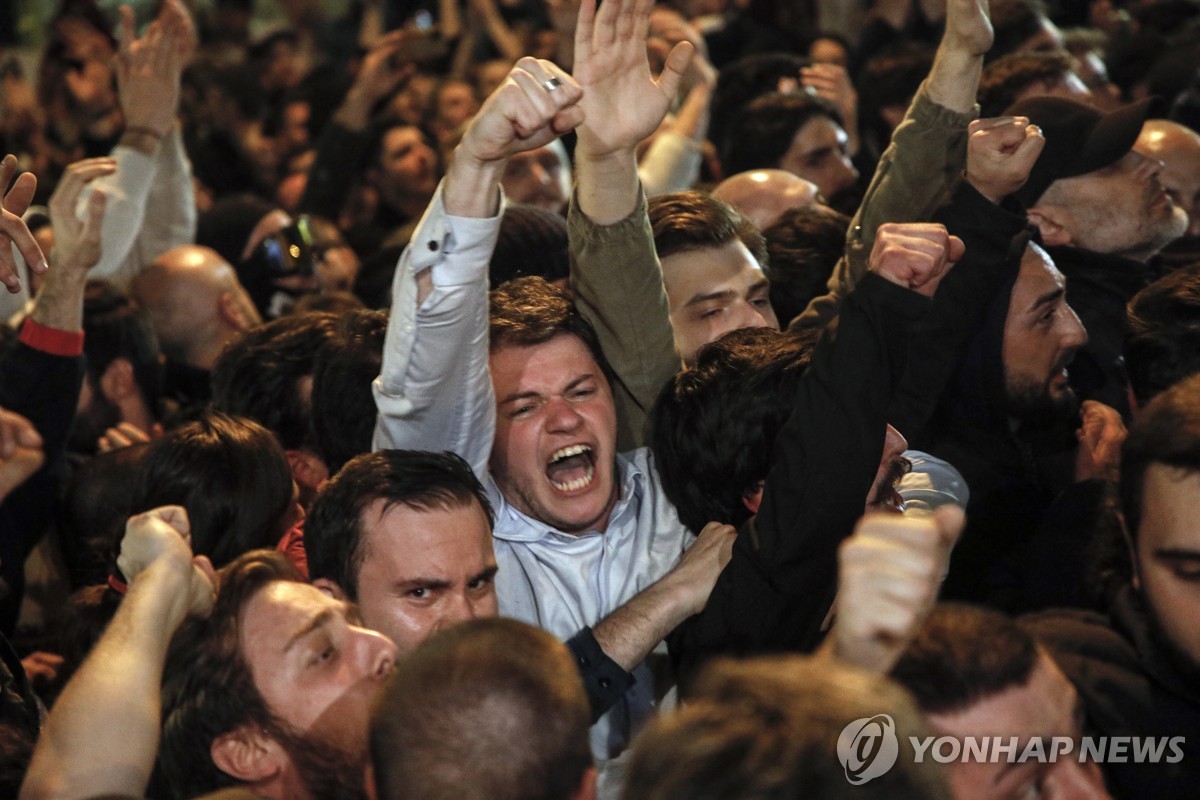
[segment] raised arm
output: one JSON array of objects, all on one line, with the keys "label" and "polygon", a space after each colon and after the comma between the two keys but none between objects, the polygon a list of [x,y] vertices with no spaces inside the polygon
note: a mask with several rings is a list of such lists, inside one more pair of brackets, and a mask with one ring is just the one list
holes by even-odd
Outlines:
[{"label": "raised arm", "polygon": [[638,143],[656,129],[663,118],[686,70],[692,46],[682,42],[671,51],[659,80],[651,76],[645,49],[651,3],[646,0],[611,0],[597,10],[594,0],[581,3],[575,39],[575,75],[583,88],[585,117],[576,146],[577,189],[570,213],[571,282],[577,307],[598,333],[602,348],[617,375],[614,394],[619,416],[618,446],[625,450],[641,444],[646,415],[663,383],[679,369],[670,326],[667,301],[637,172],[636,151]]},{"label": "raised arm", "polygon": [[485,474],[495,425],[495,406],[488,368],[487,268],[499,229],[501,201],[499,180],[511,155],[542,146],[577,125],[584,114],[577,104],[582,92],[573,79],[551,63],[524,57],[484,104],[468,129],[442,182],[399,263],[393,285],[393,306],[386,337],[382,372],[373,385],[378,412],[374,448],[452,450],[466,459],[481,477]]},{"label": "raised arm", "polygon": [[118,564],[130,586],[113,619],[87,659],[66,686],[46,722],[20,793],[23,800],[72,800],[100,796],[143,797],[154,765],[159,742],[162,670],[170,639],[189,613],[207,615],[215,598],[215,576],[207,557],[193,557],[189,543],[189,522],[183,507],[166,506],[129,518]]},{"label": "raised arm", "polygon": [[992,44],[992,28],[987,13],[987,0],[948,0],[946,28],[929,75],[918,91],[903,121],[895,130],[848,231],[845,257],[837,264],[828,284],[828,294],[814,299],[791,326],[795,328],[822,329],[836,316],[842,300],[868,270],[867,259],[872,250],[875,232],[881,224],[926,221],[955,186],[965,165],[967,126],[976,114],[975,99],[984,55]]}]

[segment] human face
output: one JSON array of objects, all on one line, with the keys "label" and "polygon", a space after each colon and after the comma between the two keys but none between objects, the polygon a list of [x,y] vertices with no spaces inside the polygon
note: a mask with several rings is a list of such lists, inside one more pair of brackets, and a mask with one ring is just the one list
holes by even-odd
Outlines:
[{"label": "human face", "polygon": [[1193,237],[1200,236],[1200,134],[1176,123],[1164,120],[1155,120],[1146,122],[1135,146],[1137,151],[1162,162],[1163,166],[1159,179],[1173,202],[1184,210],[1188,217],[1189,222],[1186,234]]},{"label": "human face", "polygon": [[1200,610],[1200,473],[1155,463],[1148,467],[1144,476],[1142,510],[1136,541],[1136,582],[1159,629],[1174,653],[1178,654],[1192,670],[1200,670],[1200,631],[1195,624],[1196,615]]},{"label": "human face", "polygon": [[374,171],[376,185],[385,196],[390,199],[417,197],[431,197],[436,187],[436,156],[418,129],[410,126],[392,128],[385,134],[379,157],[378,167]]},{"label": "human face", "polygon": [[501,182],[507,199],[515,203],[532,205],[558,214],[566,205],[570,188],[565,176],[563,165],[555,151],[547,146],[513,156],[506,166]]},{"label": "human face", "polygon": [[829,200],[830,205],[843,211],[839,204],[855,186],[859,175],[848,154],[848,137],[842,127],[828,117],[818,115],[811,118],[796,132],[789,148],[780,160],[778,167],[816,184],[823,196]]},{"label": "human face", "polygon": [[240,612],[239,647],[249,667],[255,684],[271,712],[296,733],[344,743],[348,752],[365,751],[371,703],[395,666],[396,646],[381,634],[358,625],[354,608],[325,594],[311,585],[290,581],[274,581],[257,592]]},{"label": "human face", "polygon": [[1123,158],[1103,169],[1075,177],[1056,180],[1031,211],[1036,213],[1039,206],[1047,205],[1064,238],[1045,237],[1047,242],[1068,244],[1102,253],[1146,261],[1187,229],[1187,217],[1183,210],[1174,204],[1161,183],[1162,162],[1132,150]]},{"label": "human face", "polygon": [[487,516],[477,501],[445,507],[417,508],[376,500],[362,514],[361,525],[364,533],[363,559],[357,575],[358,601],[364,624],[390,637],[402,655],[412,651],[435,632],[474,618],[498,615],[494,578],[497,569]]},{"label": "human face", "polygon": [[886,433],[883,453],[866,506],[866,511],[903,511],[903,501],[896,491],[896,484],[912,466],[902,455],[908,448],[907,439],[889,423],[886,427]]},{"label": "human face", "polygon": [[692,363],[700,349],[729,331],[754,327],[780,328],[769,300],[769,283],[761,267],[741,241],[735,240],[723,245],[674,253],[662,258],[662,269],[676,347],[684,363]]},{"label": "human face", "polygon": [[[977,702],[965,709],[949,713],[926,714],[927,719],[937,735],[957,737],[980,736],[1017,737],[1019,743],[1018,756],[1032,738],[1044,739],[1044,752],[1050,753],[1050,737],[1070,737],[1078,742],[1082,734],[1083,709],[1076,690],[1048,656],[1039,652],[1033,671],[1024,685],[1010,687]],[[1071,755],[1059,757],[1053,763],[1031,759],[1022,763],[981,763],[957,760],[946,765],[951,791],[956,800],[1076,800],[1109,798],[1099,769],[1094,762],[1079,763],[1077,746]]]},{"label": "human face", "polygon": [[497,404],[497,427],[491,459],[491,472],[506,500],[520,511],[565,533],[604,532],[618,492],[614,477],[616,417],[609,383],[585,344],[575,335],[561,334],[539,345],[503,347],[491,354],[490,367]]},{"label": "human face", "polygon": [[1023,255],[1017,280],[1012,290],[1004,331],[1002,353],[1009,412],[1019,418],[1049,414],[1073,414],[1076,409],[1076,398],[1068,382],[1067,368],[1077,349],[1086,343],[1087,335],[1078,317],[1066,302],[1064,278],[1044,251],[1031,243]]},{"label": "human face", "polygon": [[479,103],[470,84],[463,82],[453,81],[442,86],[438,98],[438,124],[448,131],[453,131],[471,118],[478,111]]}]

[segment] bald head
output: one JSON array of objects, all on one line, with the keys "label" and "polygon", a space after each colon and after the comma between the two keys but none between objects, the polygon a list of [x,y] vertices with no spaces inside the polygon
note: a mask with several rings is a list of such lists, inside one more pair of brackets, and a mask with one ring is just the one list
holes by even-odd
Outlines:
[{"label": "bald head", "polygon": [[1175,202],[1186,211],[1189,221],[1187,236],[1200,236],[1200,134],[1178,123],[1166,120],[1147,120],[1133,149],[1164,163],[1164,167],[1159,176],[1159,180]]},{"label": "bald head", "polygon": [[230,264],[213,249],[194,245],[183,245],[165,252],[137,276],[132,285],[132,292],[138,303],[148,312],[164,353],[171,359],[206,369],[211,367],[224,344],[261,320]]},{"label": "bald head", "polygon": [[815,184],[786,171],[777,169],[762,169],[742,172],[727,178],[714,189],[712,196],[732,205],[753,222],[761,232],[778,220],[784,212],[793,208],[821,203],[819,191]]}]

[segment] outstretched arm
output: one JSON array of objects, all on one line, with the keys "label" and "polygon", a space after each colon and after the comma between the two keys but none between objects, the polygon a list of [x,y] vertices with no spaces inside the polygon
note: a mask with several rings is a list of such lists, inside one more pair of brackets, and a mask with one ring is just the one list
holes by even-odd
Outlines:
[{"label": "outstretched arm", "polygon": [[987,0],[948,0],[945,32],[929,74],[884,153],[848,231],[845,257],[837,264],[828,284],[828,294],[814,299],[790,327],[822,330],[837,314],[841,302],[867,271],[867,259],[872,250],[875,231],[886,222],[900,223],[927,220],[955,186],[966,162],[967,126],[976,113],[974,100],[984,55],[992,44],[992,28],[987,13]]},{"label": "outstretched arm", "polygon": [[170,639],[189,613],[207,615],[215,597],[215,576],[206,557],[192,558],[187,513],[179,506],[166,506],[129,519],[118,563],[130,587],[102,638],[61,694],[43,730],[20,793],[24,800],[49,798],[69,800],[108,795],[143,796],[154,765],[159,740],[162,669]]},{"label": "outstretched arm", "polygon": [[573,79],[549,62],[524,57],[485,103],[467,130],[444,179],[399,263],[393,285],[393,305],[386,338],[382,370],[373,387],[378,411],[374,448],[452,450],[466,459],[481,477],[485,474],[495,427],[495,407],[488,367],[487,269],[499,230],[501,190],[498,182],[511,155],[540,147],[577,125],[583,116],[578,104],[581,91]]},{"label": "outstretched arm", "polygon": [[692,45],[682,42],[671,51],[660,79],[652,78],[645,49],[651,3],[646,0],[609,0],[597,12],[595,0],[586,0],[581,4],[575,39],[575,75],[583,90],[584,124],[580,127],[576,153],[578,184],[570,215],[571,284],[580,313],[596,328],[602,348],[617,375],[613,393],[619,412],[618,446],[625,450],[641,445],[646,416],[660,387],[679,368],[669,321],[669,311],[637,171],[636,147],[662,121],[687,67]]}]

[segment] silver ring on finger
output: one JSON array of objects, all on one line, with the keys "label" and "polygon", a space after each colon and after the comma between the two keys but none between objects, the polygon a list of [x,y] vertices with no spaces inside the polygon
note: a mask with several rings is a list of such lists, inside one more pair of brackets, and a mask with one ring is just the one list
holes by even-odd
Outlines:
[{"label": "silver ring on finger", "polygon": [[543,87],[547,92],[553,92],[563,84],[560,79],[556,77],[551,77],[541,83]]}]

